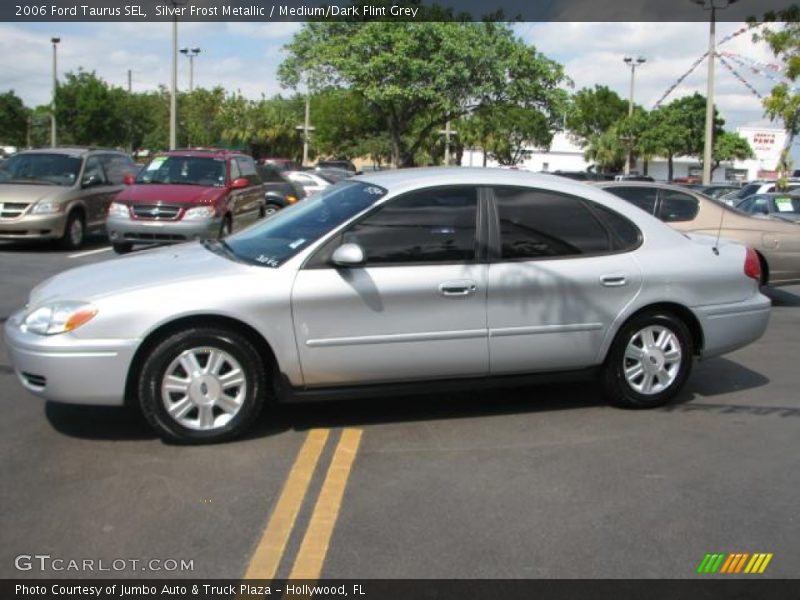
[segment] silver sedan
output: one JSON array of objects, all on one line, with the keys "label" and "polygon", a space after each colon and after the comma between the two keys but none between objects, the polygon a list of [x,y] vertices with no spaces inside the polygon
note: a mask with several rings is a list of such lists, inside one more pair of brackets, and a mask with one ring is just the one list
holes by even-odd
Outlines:
[{"label": "silver sedan", "polygon": [[72,403],[137,406],[164,439],[196,443],[229,440],[247,430],[269,399],[296,400],[436,389],[440,386],[519,383],[551,373],[596,373],[609,401],[622,407],[657,407],[675,396],[688,378],[694,357],[716,356],[754,341],[765,331],[771,302],[759,292],[760,266],[754,251],[736,243],[682,234],[604,191],[558,177],[513,171],[457,168],[378,172],[344,181],[229,238],[170,247],[75,269],[55,276],[33,290],[27,306],[6,320],[5,337],[17,375],[24,388],[49,400]]}]

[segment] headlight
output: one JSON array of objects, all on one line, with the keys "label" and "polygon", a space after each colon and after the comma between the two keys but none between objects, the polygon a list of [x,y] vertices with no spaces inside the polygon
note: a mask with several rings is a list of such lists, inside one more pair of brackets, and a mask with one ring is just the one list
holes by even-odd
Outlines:
[{"label": "headlight", "polygon": [[129,218],[129,211],[128,206],[117,202],[112,202],[109,207],[108,216],[112,217]]},{"label": "headlight", "polygon": [[58,202],[54,200],[40,200],[34,205],[32,210],[32,214],[51,214],[61,212],[62,208],[62,203]]},{"label": "headlight", "polygon": [[212,218],[216,212],[214,206],[201,206],[188,209],[184,215],[184,219],[197,219]]},{"label": "headlight", "polygon": [[32,333],[43,335],[53,335],[71,331],[83,325],[93,318],[98,312],[97,308],[91,304],[83,302],[63,301],[40,306],[29,313],[24,317],[22,325],[24,329]]}]

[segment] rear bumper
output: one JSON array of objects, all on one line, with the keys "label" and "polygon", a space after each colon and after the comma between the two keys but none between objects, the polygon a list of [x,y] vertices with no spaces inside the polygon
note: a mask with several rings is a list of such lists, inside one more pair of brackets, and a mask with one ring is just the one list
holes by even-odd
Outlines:
[{"label": "rear bumper", "polygon": [[64,232],[66,217],[64,213],[41,215],[25,215],[19,218],[11,219],[0,219],[0,239],[7,240],[32,240],[39,239],[44,240],[61,238]]},{"label": "rear bumper", "polygon": [[749,344],[760,338],[767,328],[771,309],[771,300],[760,293],[756,293],[753,297],[743,302],[695,307],[693,309],[700,322],[704,335],[704,346],[702,354],[703,358],[712,357],[732,351]]},{"label": "rear bumper", "polygon": [[106,227],[110,240],[114,243],[161,243],[178,242],[217,237],[222,225],[222,218],[191,220],[165,221],[149,221],[109,217],[106,222]]},{"label": "rear bumper", "polygon": [[3,330],[10,360],[18,379],[24,388],[37,396],[53,401],[66,403],[115,406],[124,404],[126,377],[139,340],[89,340],[77,339],[69,334],[46,336],[32,334],[22,330],[19,325],[23,313],[17,313],[8,319]]}]

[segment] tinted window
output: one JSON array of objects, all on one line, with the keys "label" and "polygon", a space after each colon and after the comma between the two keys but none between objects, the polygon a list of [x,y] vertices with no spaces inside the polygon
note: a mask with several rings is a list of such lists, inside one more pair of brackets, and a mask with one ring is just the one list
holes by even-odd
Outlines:
[{"label": "tinted window", "polygon": [[91,156],[87,158],[82,178],[82,180],[85,184],[91,178],[100,183],[106,183],[106,178],[98,156]]},{"label": "tinted window", "polygon": [[665,222],[673,222],[690,221],[696,217],[699,207],[699,203],[697,199],[687,194],[671,190],[663,190],[659,214],[660,219]]},{"label": "tinted window", "polygon": [[123,155],[106,154],[100,156],[100,160],[105,170],[106,175],[109,181],[115,185],[123,184],[123,180],[126,175],[134,175],[138,170],[137,165],[129,158]]},{"label": "tinted window", "polygon": [[753,194],[757,193],[762,184],[747,184],[738,192],[737,196],[740,198],[745,198]]},{"label": "tinted window", "polygon": [[501,254],[502,259],[518,259],[589,254],[609,251],[612,247],[609,234],[582,201],[578,198],[547,191],[518,188],[497,188],[494,190],[500,224]]},{"label": "tinted window", "polygon": [[263,182],[268,183],[282,183],[286,181],[278,169],[272,166],[258,166],[257,171]]},{"label": "tinted window", "polygon": [[475,259],[476,235],[477,189],[470,187],[454,187],[429,189],[412,193],[392,201],[350,228],[345,234],[343,240],[360,244],[364,250],[368,265],[396,263],[449,262],[469,261]]},{"label": "tinted window", "polygon": [[621,186],[619,187],[613,187],[605,188],[607,191],[627,201],[652,215],[655,211],[658,188],[640,187],[627,187]]},{"label": "tinted window", "polygon": [[612,235],[612,249],[619,251],[631,250],[639,246],[641,239],[641,234],[638,228],[626,218],[610,209],[604,206],[592,203],[591,205]]}]

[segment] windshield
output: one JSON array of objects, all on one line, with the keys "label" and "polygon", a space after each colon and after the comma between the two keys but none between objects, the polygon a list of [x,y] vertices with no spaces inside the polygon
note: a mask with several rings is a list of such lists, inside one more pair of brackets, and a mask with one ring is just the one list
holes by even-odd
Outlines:
[{"label": "windshield", "polygon": [[143,169],[139,173],[136,179],[136,183],[148,184],[153,183],[193,185],[221,187],[225,185],[226,175],[225,160],[220,158],[176,156],[157,156]]},{"label": "windshield", "polygon": [[81,158],[59,153],[29,153],[14,155],[0,165],[0,183],[38,183],[63,186],[71,186],[76,182],[81,166]]},{"label": "windshield", "polygon": [[314,196],[280,211],[274,216],[226,239],[227,248],[238,258],[250,263],[276,268],[300,251],[351,218],[369,207],[386,194],[386,190],[377,186],[362,182],[345,181],[328,188]]}]

